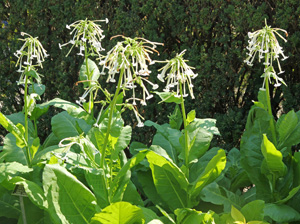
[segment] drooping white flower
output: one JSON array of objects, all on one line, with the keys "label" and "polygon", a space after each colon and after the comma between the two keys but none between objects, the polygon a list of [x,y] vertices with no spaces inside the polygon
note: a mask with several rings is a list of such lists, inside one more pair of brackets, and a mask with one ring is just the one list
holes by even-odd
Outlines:
[{"label": "drooping white flower", "polygon": [[21,32],[22,37],[23,36],[28,36],[24,39],[19,39],[25,42],[24,43],[21,48],[14,53],[14,54],[18,59],[16,65],[17,67],[19,64],[19,69],[16,71],[22,73],[24,72],[23,67],[28,67],[29,70],[37,66],[38,67],[43,67],[41,63],[45,61],[45,58],[49,56],[38,39],[38,37],[35,37],[35,38],[28,34],[23,32]]},{"label": "drooping white flower", "polygon": [[181,97],[180,90],[180,86],[182,83],[183,87],[183,97],[189,96],[186,90],[186,86],[187,87],[190,94],[193,99],[195,98],[193,92],[193,88],[192,79],[196,78],[198,74],[196,74],[191,70],[195,68],[189,66],[185,63],[188,61],[184,59],[183,56],[184,55],[186,50],[185,50],[181,52],[182,53],[175,55],[177,56],[172,59],[161,63],[166,63],[166,65],[160,69],[161,73],[159,73],[157,77],[160,81],[165,82],[165,78],[167,81],[164,91],[169,92],[172,88],[176,87],[176,93],[175,97]]},{"label": "drooping white flower", "polygon": [[[266,24],[265,27],[252,33],[250,31],[248,34],[249,40],[249,44],[247,48],[249,52],[247,53],[248,57],[244,61],[247,65],[252,66],[257,54],[259,62],[263,61],[263,63],[265,66],[265,72],[262,77],[264,77],[264,81],[271,81],[268,79],[273,78],[275,81],[275,87],[281,86],[279,82],[285,84],[282,78],[277,77],[284,72],[281,68],[279,58],[282,57],[282,61],[288,58],[283,52],[282,48],[279,44],[278,39],[277,41],[276,35],[286,42],[288,41],[277,31],[282,31],[287,35],[287,31],[279,28],[272,28]],[[278,75],[275,70],[273,63],[276,60],[279,71]],[[261,89],[264,89],[264,83],[263,86]]]},{"label": "drooping white flower", "polygon": [[[122,90],[128,89],[132,89],[132,97],[126,100],[131,100],[136,106],[136,101],[140,101],[141,105],[146,105],[146,100],[151,98],[152,95],[149,92],[146,87],[145,82],[151,85],[153,89],[158,88],[158,85],[153,83],[147,79],[151,72],[148,68],[148,65],[152,63],[153,65],[153,60],[151,59],[149,54],[155,52],[159,53],[155,49],[156,45],[161,43],[152,42],[143,38],[137,38],[133,39],[128,37],[121,36],[124,40],[116,44],[99,63],[103,68],[101,73],[103,74],[106,68],[108,72],[107,82],[116,82],[116,75],[120,73],[122,79],[121,86]],[[139,85],[142,89],[143,93],[143,99],[136,98],[136,92],[135,90]]]},{"label": "drooping white flower", "polygon": [[104,50],[106,50],[101,46],[101,42],[104,37],[103,32],[100,25],[96,24],[96,22],[108,22],[108,19],[102,20],[96,20],[92,21],[85,19],[87,20],[79,20],[69,25],[66,25],[66,28],[72,30],[70,33],[74,37],[68,42],[63,44],[59,44],[59,48],[61,49],[65,46],[71,44],[72,46],[66,56],[67,57],[72,50],[74,46],[79,47],[80,51],[78,55],[84,56],[84,50],[88,47],[90,55],[91,54],[100,56],[100,52]]}]

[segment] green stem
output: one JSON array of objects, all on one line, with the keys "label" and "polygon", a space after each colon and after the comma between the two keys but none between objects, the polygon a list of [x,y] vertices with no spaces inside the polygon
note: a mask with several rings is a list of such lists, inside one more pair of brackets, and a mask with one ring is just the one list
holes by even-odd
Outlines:
[{"label": "green stem", "polygon": [[[272,113],[271,102],[270,96],[269,83],[269,78],[268,76],[265,80],[266,94],[267,102],[268,112],[270,116],[270,125],[272,136],[273,142],[276,148],[277,144],[276,133],[275,129],[274,118]],[[266,65],[265,64],[265,69],[267,69],[268,65],[267,66],[268,60],[268,56],[266,53],[265,57],[265,61]]]},{"label": "green stem", "polygon": [[[88,56],[87,47],[85,44],[85,59],[86,67],[87,79],[90,80],[91,80],[89,69],[88,62]],[[94,113],[93,108],[93,93],[91,90],[89,97],[89,108],[88,113],[92,115],[92,117]],[[91,89],[91,82],[89,82],[89,86]]]},{"label": "green stem", "polygon": [[275,129],[274,118],[272,113],[271,104],[269,89],[269,83],[267,79],[265,84],[266,88],[266,94],[267,100],[268,112],[270,116],[270,125],[272,136],[273,142],[276,147],[277,145],[276,133]]},{"label": "green stem", "polygon": [[26,68],[25,75],[25,81],[24,98],[24,104],[25,118],[24,116],[25,122],[25,135],[26,147],[25,145],[26,150],[26,154],[28,166],[31,167],[31,154],[30,149],[28,143],[28,104],[27,100],[28,90],[28,79],[27,70]]},{"label": "green stem", "polygon": [[189,179],[189,151],[188,136],[187,129],[186,129],[188,124],[187,123],[185,108],[184,103],[182,87],[182,83],[179,84],[180,88],[181,102],[181,107],[183,119],[184,126],[185,142],[185,162],[186,170],[185,174],[187,179]]},{"label": "green stem", "polygon": [[118,81],[117,88],[112,101],[110,105],[110,108],[108,121],[107,130],[104,142],[103,147],[101,151],[101,155],[100,168],[104,168],[105,154],[107,145],[110,132],[111,128],[111,122],[113,117],[113,113],[116,105],[117,98],[121,88],[122,78],[124,70],[122,69],[120,73],[119,79]]}]

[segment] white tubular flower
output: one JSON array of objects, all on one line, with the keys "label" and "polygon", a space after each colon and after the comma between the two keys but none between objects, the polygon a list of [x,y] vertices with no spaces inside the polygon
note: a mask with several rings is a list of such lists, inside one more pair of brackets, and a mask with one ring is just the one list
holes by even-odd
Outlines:
[{"label": "white tubular flower", "polygon": [[[275,81],[275,87],[280,86],[279,81],[285,84],[283,79],[279,78],[276,73],[273,67],[273,61],[276,60],[279,71],[278,75],[284,73],[281,68],[279,60],[281,56],[283,61],[289,57],[284,55],[282,48],[279,44],[278,39],[277,41],[276,35],[286,42],[288,41],[282,36],[277,32],[282,30],[288,37],[287,31],[279,28],[272,28],[266,24],[264,28],[256,31],[252,33],[250,32],[248,33],[249,39],[249,44],[246,48],[249,50],[248,57],[243,61],[252,67],[255,56],[258,55],[258,62],[264,61],[263,63],[265,66],[265,72],[263,75],[265,81],[269,80],[272,77]],[[260,89],[264,89],[264,86]]]},{"label": "white tubular flower", "polygon": [[69,25],[66,25],[66,28],[72,30],[70,33],[71,35],[74,34],[73,39],[68,42],[64,44],[59,44],[60,49],[65,46],[69,44],[73,45],[72,46],[66,56],[67,57],[72,50],[74,46],[80,48],[80,53],[79,51],[78,55],[84,56],[83,51],[88,47],[87,45],[89,44],[89,50],[91,55],[96,55],[101,56],[100,53],[101,51],[106,50],[101,46],[101,42],[104,37],[103,32],[100,25],[96,24],[96,22],[108,22],[108,20],[96,20],[92,21],[85,19],[87,20],[79,20]]},{"label": "white tubular flower", "polygon": [[[187,60],[183,60],[183,56],[186,50],[183,50],[179,55],[177,54],[175,58],[166,61],[161,63],[167,63],[165,66],[160,69],[161,73],[157,76],[159,80],[163,82],[167,79],[167,82],[164,90],[165,92],[169,92],[171,88],[175,87],[177,88],[175,97],[181,97],[180,92],[180,84],[183,84],[183,97],[185,97],[189,95],[186,91],[186,85],[193,100],[195,98],[193,92],[193,88],[192,79],[196,78],[198,74],[196,74],[192,71],[193,67],[191,67],[186,64]],[[169,73],[166,72],[169,70]]]},{"label": "white tubular flower", "polygon": [[[146,105],[146,100],[151,98],[151,95],[144,84],[144,80],[151,85],[152,85],[153,89],[158,88],[158,85],[151,82],[145,78],[149,76],[151,72],[148,68],[148,64],[154,64],[149,55],[154,52],[159,52],[155,50],[156,45],[161,44],[159,43],[152,42],[142,38],[138,38],[132,39],[127,37],[121,36],[125,39],[122,41],[117,43],[107,54],[99,64],[103,66],[102,73],[103,74],[105,69],[108,69],[108,75],[107,82],[116,82],[115,75],[118,73],[122,72],[122,80],[121,87],[123,90],[128,89],[132,89],[133,95],[131,99],[135,105],[136,101],[140,101],[142,105]],[[143,99],[139,99],[135,97],[135,88],[139,85],[143,90]]]},{"label": "white tubular flower", "polygon": [[32,36],[26,33],[22,32],[21,33],[22,36],[28,36],[28,37],[24,39],[19,39],[25,42],[22,47],[13,54],[18,58],[16,65],[17,67],[19,64],[19,69],[16,71],[21,73],[24,72],[23,67],[27,67],[28,66],[30,71],[30,67],[34,67],[37,66],[42,68],[42,64],[45,60],[45,58],[49,56],[46,51],[43,47],[41,43],[39,42],[38,37],[33,38]]}]

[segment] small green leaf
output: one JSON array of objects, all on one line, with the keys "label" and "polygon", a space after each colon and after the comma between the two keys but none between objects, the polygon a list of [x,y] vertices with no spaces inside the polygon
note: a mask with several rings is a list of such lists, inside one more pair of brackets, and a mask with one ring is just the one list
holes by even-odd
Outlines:
[{"label": "small green leaf", "polygon": [[160,97],[162,101],[159,103],[163,102],[168,103],[173,103],[180,104],[181,102],[181,98],[175,97],[175,94],[177,93],[171,92],[154,92]]},{"label": "small green leaf", "polygon": [[85,81],[87,82],[83,82],[84,88],[86,88],[90,86],[95,85],[95,81],[97,81],[100,76],[100,72],[98,68],[98,67],[95,62],[88,58],[87,60],[88,64],[88,68],[89,74],[87,74],[87,72],[86,61],[84,61],[80,69],[80,71],[79,75],[80,81]]},{"label": "small green leaf", "polygon": [[265,202],[262,200],[257,200],[250,202],[243,207],[242,210],[241,208],[242,215],[243,213],[247,221],[255,221],[253,220],[259,221],[263,221],[264,217],[264,212]]},{"label": "small green leaf", "polygon": [[40,97],[45,91],[45,85],[41,84],[33,83],[33,84],[29,86],[28,91],[29,94],[35,93],[39,95]]},{"label": "small green leaf", "polygon": [[231,206],[231,215],[234,220],[237,221],[241,222],[246,224],[246,222],[245,218],[241,212],[233,206]]},{"label": "small green leaf", "polygon": [[192,122],[192,120],[193,122],[196,117],[196,114],[195,110],[193,110],[189,112],[187,116],[187,120],[188,124]]}]

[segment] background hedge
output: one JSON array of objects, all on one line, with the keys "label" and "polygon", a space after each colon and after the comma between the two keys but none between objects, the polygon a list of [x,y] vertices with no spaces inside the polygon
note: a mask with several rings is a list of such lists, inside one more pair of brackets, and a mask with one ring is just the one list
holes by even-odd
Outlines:
[{"label": "background hedge", "polygon": [[[131,37],[141,36],[153,41],[165,43],[163,47],[159,47],[161,60],[170,58],[187,48],[186,57],[199,75],[195,81],[194,88],[196,99],[187,101],[187,111],[195,108],[198,117],[209,117],[217,119],[217,125],[222,135],[215,143],[226,148],[237,147],[244,127],[248,111],[262,83],[261,75],[263,68],[256,64],[251,68],[242,62],[246,58],[247,32],[263,28],[265,17],[271,27],[279,27],[287,30],[289,35],[287,43],[280,42],[289,58],[281,64],[286,72],[282,75],[288,86],[278,88],[273,95],[273,110],[274,114],[285,112],[293,108],[299,111],[300,101],[300,71],[299,67],[300,41],[300,6],[298,0],[263,0],[150,0],[146,1],[138,0],[75,0],[2,0],[0,4],[1,25],[0,34],[0,108],[2,113],[9,114],[22,109],[22,104],[20,95],[22,90],[16,85],[19,75],[16,71],[15,66],[16,58],[13,54],[22,44],[19,40],[21,31],[37,36],[50,55],[44,64],[44,69],[39,71],[44,75],[43,82],[46,86],[46,92],[43,97],[42,101],[50,100],[57,97],[74,102],[82,92],[81,87],[74,85],[78,79],[78,72],[83,59],[74,51],[66,58],[67,48],[60,50],[57,44],[67,42],[71,37],[65,26],[77,20],[86,18],[93,20],[109,18],[110,24],[102,24],[106,37],[103,42],[103,46],[108,50],[116,43],[117,39],[109,40],[114,35],[121,34]],[[174,109],[173,105],[159,104],[157,98],[151,101],[147,107],[142,108],[142,112],[145,118],[160,123],[167,122],[167,115]],[[147,144],[153,132],[147,128],[139,129],[135,128],[133,138]],[[45,136],[49,133],[49,118],[55,111],[51,110],[48,116],[43,116],[39,126],[41,134]],[[152,65],[153,73],[152,80],[158,82],[155,70],[161,65]],[[134,118],[125,120],[129,123],[135,124]],[[132,117],[128,112],[125,116]]]}]

